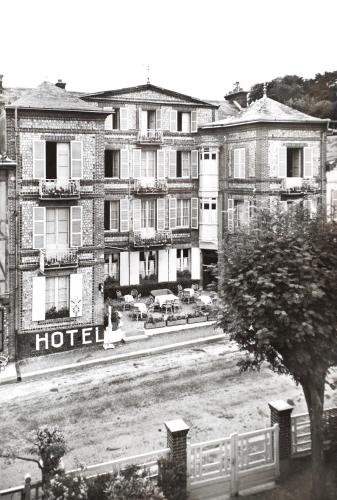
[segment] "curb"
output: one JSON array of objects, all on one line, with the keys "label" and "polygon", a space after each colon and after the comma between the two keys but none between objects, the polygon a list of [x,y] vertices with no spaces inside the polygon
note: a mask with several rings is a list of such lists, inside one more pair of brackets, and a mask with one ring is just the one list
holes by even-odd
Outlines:
[{"label": "curb", "polygon": [[[18,376],[20,372],[21,381],[37,378],[45,375],[64,372],[90,366],[101,365],[109,363],[116,363],[122,361],[149,356],[153,354],[156,354],[168,352],[179,349],[179,348],[188,347],[201,344],[211,343],[226,339],[228,337],[224,334],[215,335],[182,342],[146,349],[131,352],[92,360],[84,361],[80,363],[73,363],[42,370],[29,372],[25,375],[18,367]],[[13,380],[11,383],[19,381],[19,376],[17,380]]]}]

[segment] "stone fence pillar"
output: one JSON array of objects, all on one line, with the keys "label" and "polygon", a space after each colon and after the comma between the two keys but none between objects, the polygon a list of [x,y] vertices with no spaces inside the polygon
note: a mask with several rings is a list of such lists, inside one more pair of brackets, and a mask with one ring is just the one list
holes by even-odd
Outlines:
[{"label": "stone fence pillar", "polygon": [[165,426],[167,430],[167,446],[171,451],[171,459],[174,465],[178,466],[180,470],[184,472],[185,476],[185,488],[187,484],[187,435],[189,431],[189,428],[185,422],[181,419],[174,420],[165,422]]},{"label": "stone fence pillar", "polygon": [[279,426],[279,449],[280,467],[281,477],[287,474],[292,451],[292,443],[291,420],[291,414],[293,410],[293,406],[282,400],[276,400],[268,403],[271,414],[271,425],[278,424]]},{"label": "stone fence pillar", "polygon": [[31,500],[31,478],[30,474],[26,474],[25,477],[25,482],[23,492],[23,500]]}]

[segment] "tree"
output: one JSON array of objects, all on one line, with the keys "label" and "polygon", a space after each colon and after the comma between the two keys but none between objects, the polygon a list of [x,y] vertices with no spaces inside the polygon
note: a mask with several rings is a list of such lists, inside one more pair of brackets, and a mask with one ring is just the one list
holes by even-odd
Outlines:
[{"label": "tree", "polygon": [[325,222],[319,217],[312,220],[304,209],[299,208],[288,214],[272,213],[262,210],[248,233],[242,232],[226,236],[221,254],[220,293],[222,299],[221,325],[248,355],[240,362],[241,370],[258,369],[266,361],[274,372],[290,374],[303,389],[311,422],[313,498],[317,500],[324,498],[324,477],[322,416],[324,401],[324,388],[328,371],[337,361],[337,228],[335,224]]}]

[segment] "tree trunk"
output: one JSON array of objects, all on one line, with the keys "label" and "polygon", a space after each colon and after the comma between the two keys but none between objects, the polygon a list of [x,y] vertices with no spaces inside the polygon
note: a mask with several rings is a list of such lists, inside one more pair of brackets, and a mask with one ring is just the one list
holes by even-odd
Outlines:
[{"label": "tree trunk", "polygon": [[323,432],[322,421],[324,401],[324,395],[325,375],[317,379],[316,377],[314,381],[310,380],[302,384],[303,389],[308,408],[311,428],[311,438],[312,468],[312,500],[326,500],[325,469],[324,464],[323,441]]}]

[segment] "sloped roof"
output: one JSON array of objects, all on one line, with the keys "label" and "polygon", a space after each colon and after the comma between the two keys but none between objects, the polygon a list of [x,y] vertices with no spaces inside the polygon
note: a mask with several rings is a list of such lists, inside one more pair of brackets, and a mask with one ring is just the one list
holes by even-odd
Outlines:
[{"label": "sloped roof", "polygon": [[316,118],[301,112],[268,97],[266,95],[260,99],[255,101],[246,108],[234,115],[217,121],[202,125],[201,128],[218,128],[244,124],[248,123],[269,122],[301,123],[305,122],[324,123],[330,121]]},{"label": "sloped roof", "polygon": [[[177,101],[183,101],[187,103],[198,105],[204,107],[211,107],[216,108],[218,106],[209,102],[198,99],[191,96],[180,93],[173,91],[154,85],[148,82],[147,84],[136,86],[112,90],[107,90],[99,92],[91,93],[80,96],[85,99],[111,99],[109,98],[116,99],[124,94],[135,94],[146,91],[152,91],[156,93],[172,97],[177,99]],[[146,100],[151,100],[151,98],[147,98]],[[138,100],[136,96],[135,95],[135,100]],[[142,97],[141,100],[144,100]]]},{"label": "sloped roof", "polygon": [[37,88],[29,89],[21,94],[13,103],[6,107],[11,108],[40,109],[70,111],[102,113],[102,110],[95,105],[85,102],[75,95],[49,82],[42,82]]},{"label": "sloped roof", "polygon": [[235,116],[239,113],[239,109],[236,105],[229,101],[225,100],[207,100],[207,103],[208,102],[217,106],[218,106],[218,112],[219,120],[222,120],[226,118]]}]

